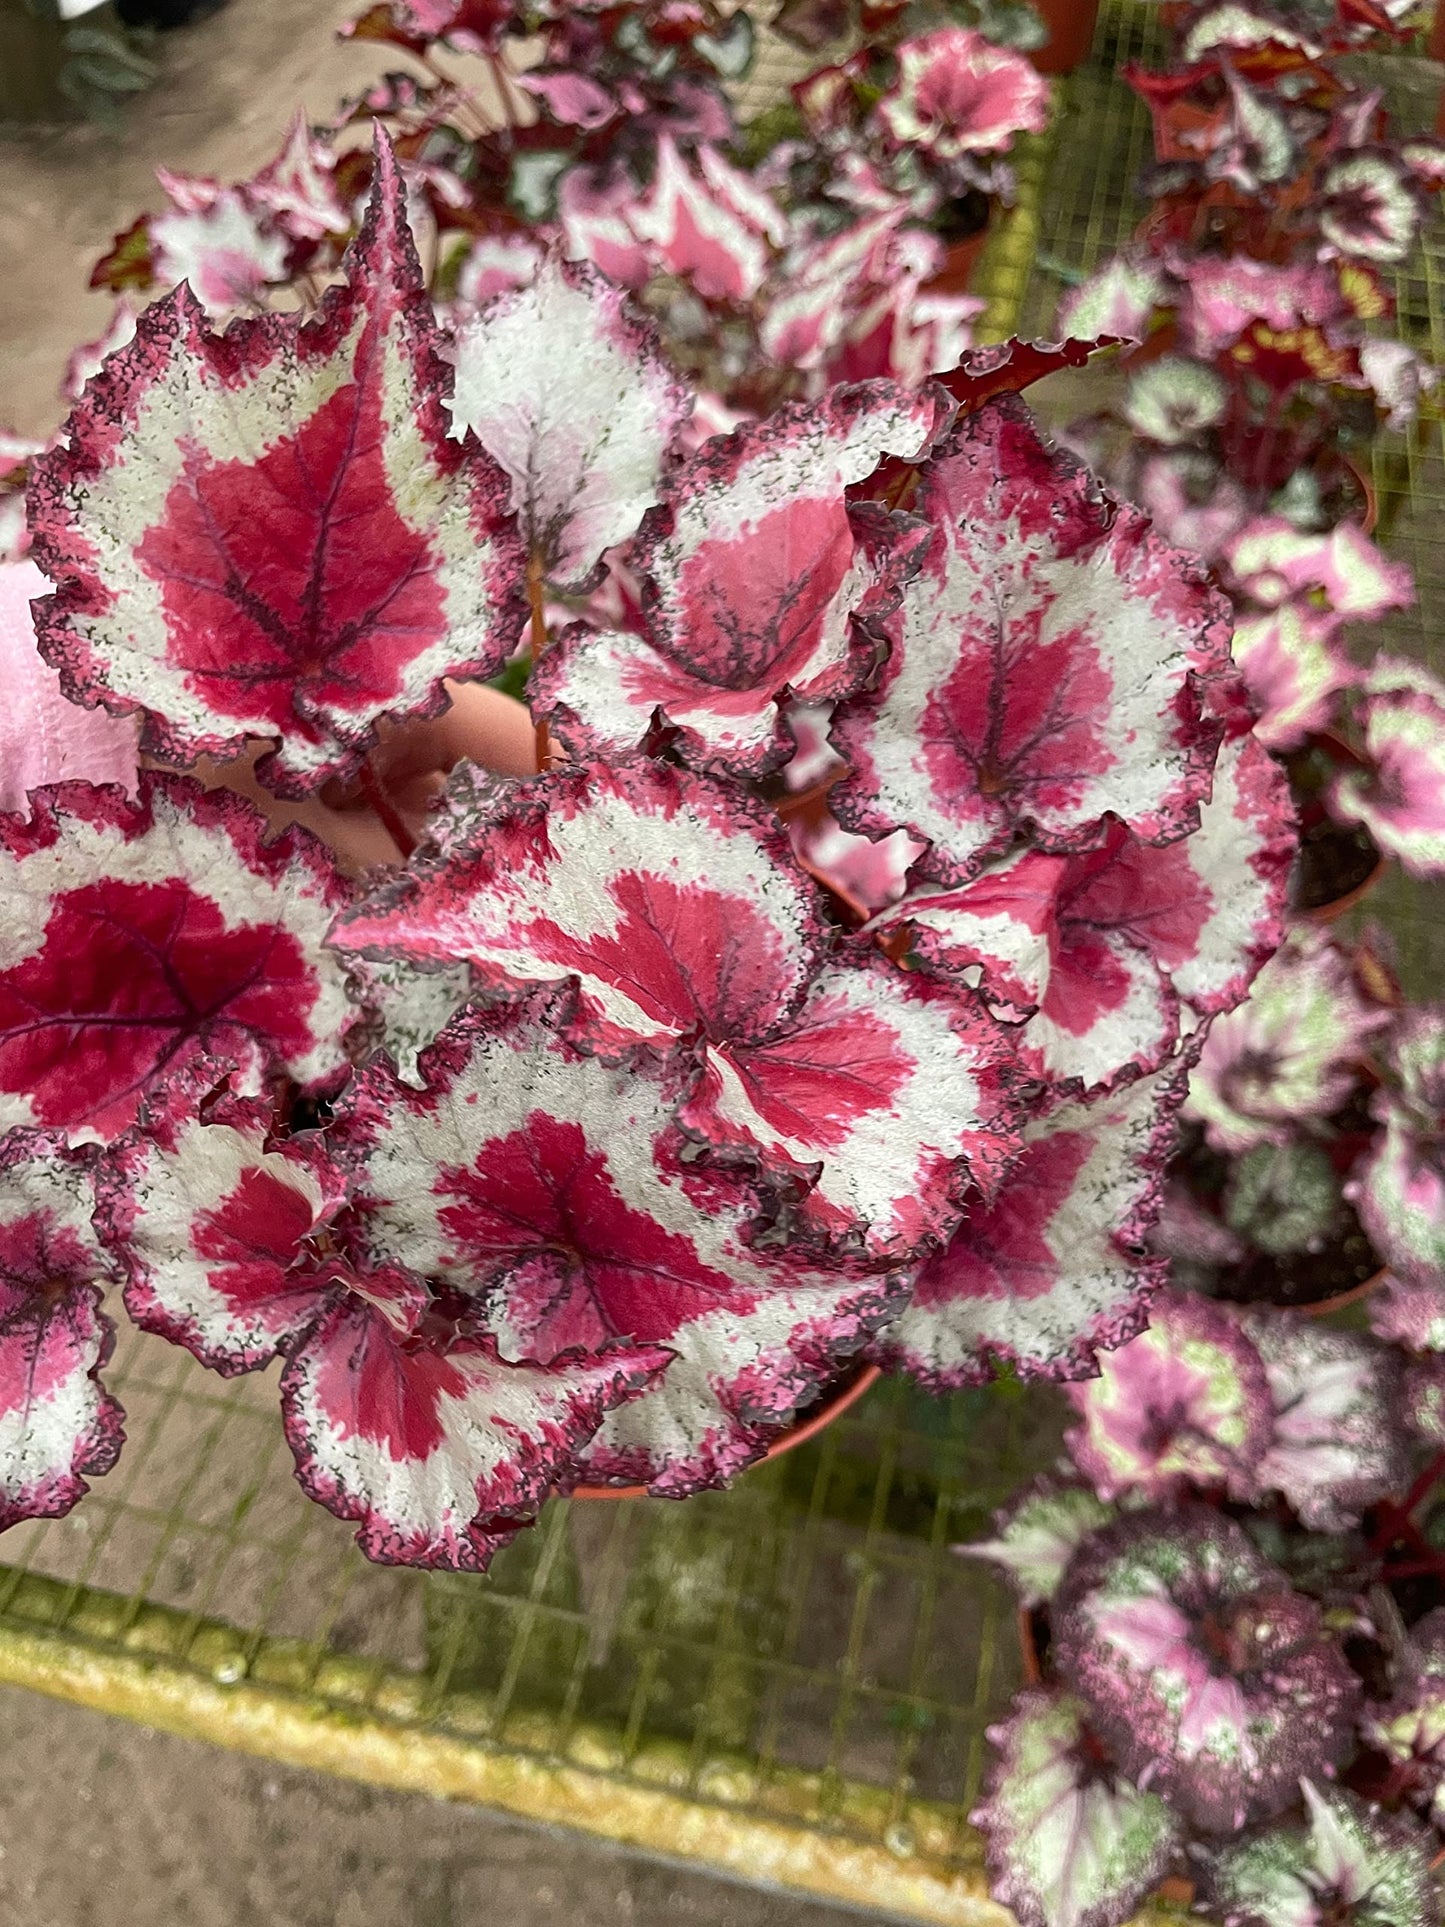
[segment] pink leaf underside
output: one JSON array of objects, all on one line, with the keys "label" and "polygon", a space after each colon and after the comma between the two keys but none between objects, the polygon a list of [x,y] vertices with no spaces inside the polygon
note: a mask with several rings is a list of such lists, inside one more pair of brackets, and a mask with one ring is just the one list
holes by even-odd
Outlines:
[{"label": "pink leaf underside", "polygon": [[1269,1381],[1257,1350],[1229,1313],[1192,1294],[1161,1292],[1151,1304],[1149,1328],[1101,1360],[1100,1376],[1067,1388],[1081,1422],[1069,1435],[1069,1452],[1078,1469],[1106,1499],[1130,1491],[1157,1499],[1185,1484],[1204,1487],[1236,1482],[1246,1489],[1269,1440],[1272,1414]]},{"label": "pink leaf underside", "polygon": [[551,1489],[570,1475],[575,1458],[609,1408],[632,1395],[665,1360],[654,1349],[622,1349],[548,1366],[503,1362],[488,1339],[462,1336],[443,1348],[398,1331],[384,1312],[353,1293],[339,1293],[282,1370],[283,1416],[303,1489],[338,1516],[358,1523],[357,1542],[368,1558],[384,1563],[480,1572],[517,1524],[532,1518]]},{"label": "pink leaf underside", "polygon": [[1069,1106],[1025,1131],[1023,1153],[990,1204],[974,1201],[948,1246],[922,1266],[910,1305],[872,1348],[879,1361],[941,1390],[989,1380],[996,1360],[1007,1360],[1021,1376],[1068,1380],[1090,1374],[1098,1350],[1120,1346],[1145,1324],[1149,1294],[1161,1280],[1163,1266],[1137,1254],[1157,1211],[1161,1169],[1173,1145],[1175,1120],[1184,1090],[1177,1064],[1086,1104]]},{"label": "pink leaf underside", "polygon": [[1224,746],[1218,761],[1213,792],[1194,835],[1164,846],[1144,844],[1117,825],[1100,849],[1068,858],[1028,850],[1002,859],[956,891],[922,883],[869,926],[882,934],[911,927],[913,948],[926,967],[947,977],[978,970],[986,993],[1031,1014],[1016,1042],[1025,1062],[1051,1078],[1079,1078],[1087,1089],[1106,1085],[1127,1069],[1152,1070],[1173,1050],[1180,1036],[1179,1000],[1204,1015],[1236,1004],[1282,935],[1285,888],[1295,846],[1286,782],[1262,747],[1246,736]]},{"label": "pink leaf underside", "polygon": [[101,1387],[98,1375],[113,1344],[113,1326],[101,1311],[101,1287],[112,1271],[90,1224],[91,1195],[88,1174],[55,1141],[34,1133],[18,1133],[9,1141],[0,1170],[0,1529],[30,1517],[58,1517],[69,1511],[87,1489],[86,1478],[109,1471],[123,1443],[122,1409]]},{"label": "pink leaf underside", "polygon": [[420,865],[339,921],[338,940],[375,953],[390,952],[433,965],[464,958],[484,983],[506,989],[575,978],[579,994],[566,1030],[583,1048],[614,1056],[640,1043],[662,1048],[689,1039],[701,1053],[701,1078],[680,1114],[688,1126],[716,1145],[739,1145],[804,1176],[822,1166],[808,1203],[809,1217],[826,1234],[863,1231],[872,1256],[894,1258],[951,1224],[960,1158],[986,1188],[1013,1142],[1002,1116],[1009,1080],[1007,1044],[973,1001],[910,978],[868,951],[824,968],[815,892],[790,859],[777,825],[704,778],[635,763],[555,776],[500,797],[434,865]]},{"label": "pink leaf underside", "polygon": [[654,331],[629,315],[622,293],[589,267],[567,263],[554,254],[547,258],[531,285],[503,296],[458,333],[453,433],[470,429],[511,478],[512,502],[530,551],[541,560],[548,578],[561,587],[583,588],[606,550],[631,537],[644,512],[659,500],[663,463],[692,403],[690,393],[662,358]]},{"label": "pink leaf underside", "polygon": [[1032,1690],[1015,1700],[1009,1720],[988,1730],[998,1754],[991,1769],[985,1803],[970,1817],[985,1835],[992,1895],[1024,1927],[1115,1927],[1165,1874],[1179,1841],[1181,1824],[1163,1800],[1098,1767],[1082,1704],[1068,1696]]},{"label": "pink leaf underside", "polygon": [[0,810],[28,813],[30,790],[66,779],[115,784],[134,791],[137,771],[136,725],[93,710],[84,709],[64,698],[55,671],[38,655],[30,604],[51,586],[32,561],[0,564],[0,674],[7,699],[0,721]]},{"label": "pink leaf underside", "polygon": [[105,1140],[132,1124],[143,1096],[161,1086],[202,1049],[252,1075],[274,1064],[309,1084],[344,1064],[344,1034],[353,1016],[341,963],[322,943],[343,894],[327,853],[303,832],[290,832],[265,842],[266,824],[250,805],[222,792],[207,796],[186,779],[142,775],[139,803],[127,805],[119,791],[75,784],[36,793],[34,822],[0,819],[0,1128],[32,1123],[65,1132],[74,1139]]},{"label": "pink leaf underside", "polygon": [[879,382],[833,391],[824,402],[792,405],[705,446],[643,525],[634,560],[644,582],[645,636],[574,628],[542,663],[530,693],[537,712],[550,714],[562,742],[577,752],[634,747],[645,737],[657,708],[681,731],[679,747],[687,760],[757,775],[786,754],[776,701],[791,692],[806,700],[826,700],[856,688],[868,669],[874,649],[854,619],[887,608],[917,544],[876,511],[850,510],[843,490],[867,478],[885,456],[919,455],[940,423],[941,399]]},{"label": "pink leaf underside", "polygon": [[183,1113],[171,1122],[133,1134],[103,1188],[109,1236],[127,1263],[126,1306],[136,1323],[190,1349],[205,1365],[228,1375],[262,1366],[317,1321],[331,1285],[310,1244],[344,1200],[344,1180],[322,1153],[298,1139],[267,1150],[265,1118],[209,1123]]},{"label": "pink leaf underside", "polygon": [[185,288],[144,312],[133,343],[115,355],[70,419],[67,442],[39,463],[33,489],[36,557],[58,589],[38,610],[39,641],[73,696],[145,712],[144,747],[170,762],[236,752],[248,737],[278,741],[262,771],[277,792],[299,796],[359,761],[381,716],[434,713],[443,706],[442,677],[493,675],[512,653],[524,616],[521,549],[506,503],[506,480],[483,453],[446,439],[446,372],[404,210],[404,189],[383,139],[366,222],[347,257],[347,277],[313,321],[266,315],[213,336]]},{"label": "pink leaf underside", "polygon": [[590,1356],[612,1342],[664,1347],[674,1355],[661,1382],[604,1425],[608,1469],[679,1492],[718,1482],[750,1461],[899,1300],[896,1278],[852,1279],[843,1267],[817,1268],[794,1251],[751,1249],[743,1236],[764,1202],[756,1188],[737,1176],[680,1160],[669,1073],[643,1059],[615,1068],[573,1050],[556,1036],[557,1000],[545,997],[527,1006],[457,1017],[421,1063],[430,1088],[420,1095],[401,1089],[381,1066],[366,1071],[340,1105],[341,1131],[365,1149],[367,1160],[356,1194],[357,1233],[374,1261],[399,1261],[478,1300],[504,1359],[551,1363],[570,1351]]},{"label": "pink leaf underside", "polygon": [[961,883],[1023,830],[1047,850],[1078,849],[1100,841],[1103,816],[1111,811],[1147,842],[1165,842],[1185,832],[1207,791],[1220,726],[1200,717],[1199,676],[1223,673],[1230,619],[1196,564],[1163,546],[1137,511],[1113,503],[1086,472],[1044,444],[1022,403],[1002,397],[962,420],[926,466],[916,509],[936,530],[921,572],[905,586],[893,652],[876,691],[842,708],[833,739],[855,772],[835,793],[834,809],[846,826],[876,831],[902,826],[933,841],[926,867],[939,881]]}]

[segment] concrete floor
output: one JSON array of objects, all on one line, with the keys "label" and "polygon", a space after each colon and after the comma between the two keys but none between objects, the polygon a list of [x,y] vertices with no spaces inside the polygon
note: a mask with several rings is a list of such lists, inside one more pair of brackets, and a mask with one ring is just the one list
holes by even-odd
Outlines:
[{"label": "concrete floor", "polygon": [[[583,1922],[593,1927],[841,1927],[858,1916],[747,1890],[416,1796],[390,1794],[225,1753],[9,1689],[0,1691],[0,1927],[379,1927],[443,1927],[484,1919],[503,1927]],[[0,140],[0,426],[47,434],[61,413],[56,389],[70,350],[105,327],[109,297],[86,292],[89,269],[115,232],[145,206],[161,205],[152,170],[158,161],[185,172],[240,176],[270,156],[298,102],[319,118],[378,68],[378,50],[335,44],[331,28],[359,8],[359,0],[234,0],[222,15],[163,41],[164,82],[137,104],[120,138],[83,126]]]}]

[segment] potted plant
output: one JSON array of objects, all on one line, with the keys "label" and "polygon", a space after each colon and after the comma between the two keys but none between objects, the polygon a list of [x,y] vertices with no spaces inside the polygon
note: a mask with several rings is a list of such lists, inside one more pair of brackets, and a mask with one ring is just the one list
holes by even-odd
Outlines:
[{"label": "potted plant", "polygon": [[[686,431],[694,396],[622,290],[556,252],[447,338],[425,287],[398,162],[380,135],[365,221],[316,311],[241,317],[217,334],[187,286],[152,304],[84,386],[63,436],[28,468],[38,652],[15,682],[14,726],[44,754],[40,714],[90,719],[84,763],[31,773],[0,827],[8,947],[0,966],[7,1374],[4,1518],[62,1513],[121,1449],[122,1414],[100,1382],[110,1341],[99,1284],[117,1280],[130,1316],[226,1373],[282,1357],[282,1412],[304,1486],[381,1559],[476,1570],[557,1491],[633,1483],[674,1498],[733,1478],[862,1360],[907,1367],[935,1385],[987,1378],[1004,1357],[1025,1374],[1067,1375],[1140,1326],[1157,1264],[1143,1249],[1201,1021],[1236,1002],[1278,940],[1291,836],[1281,777],[1248,735],[1226,732],[1227,616],[1195,567],[1044,438],[1013,391],[1068,354],[991,349],[940,385],[844,384],[719,437]],[[773,805],[798,703],[820,712],[849,773],[829,798],[843,833],[916,843],[899,900],[868,921],[801,867]],[[1141,972],[1128,931],[1160,890],[1183,908]],[[968,935],[991,894],[1020,907],[984,955]],[[1076,910],[1114,905],[1092,986]],[[1054,920],[1053,965],[1024,931]]]},{"label": "potted plant", "polygon": [[[1279,1310],[1233,1310],[1181,1292],[1156,1300],[1149,1331],[1103,1361],[1100,1377],[1068,1389],[1078,1418],[1060,1474],[1036,1485],[1003,1517],[992,1541],[962,1549],[1000,1564],[1019,1592],[1035,1677],[991,1736],[998,1751],[976,1821],[984,1831],[996,1894],[1026,1927],[1119,1923],[1161,1882],[1212,1921],[1247,1927],[1290,1921],[1427,1927],[1439,1914],[1442,1640],[1445,1635],[1440,1360]],[[1442,1029],[1434,1016],[1428,1046],[1437,1079]]]}]

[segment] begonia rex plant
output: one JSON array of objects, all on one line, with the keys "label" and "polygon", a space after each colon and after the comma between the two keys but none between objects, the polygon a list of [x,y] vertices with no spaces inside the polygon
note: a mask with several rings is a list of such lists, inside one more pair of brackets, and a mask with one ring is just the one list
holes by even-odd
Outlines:
[{"label": "begonia rex plant", "polygon": [[[281,1411],[303,1485],[379,1559],[478,1569],[558,1491],[621,1482],[677,1497],[729,1480],[868,1356],[943,1386],[986,1380],[1002,1359],[1024,1377],[1069,1378],[1142,1327],[1161,1266],[1144,1252],[1190,1061],[1278,941],[1290,834],[1281,778],[1247,735],[1228,735],[1228,613],[1195,566],[1042,436],[1013,389],[1074,351],[992,350],[937,383],[838,385],[718,437],[688,427],[694,396],[619,288],[556,251],[449,339],[427,294],[398,161],[380,133],[365,220],[316,311],[242,316],[217,334],[189,285],[143,309],[29,475],[35,634],[45,671],[16,693],[92,718],[100,762],[28,792],[0,825],[0,1221],[6,1232],[1,1483],[5,1519],[62,1513],[119,1451],[122,1416],[100,1381],[111,1335],[99,1288],[114,1279],[131,1318],[228,1374],[281,1360]],[[852,836],[916,849],[881,917],[801,863],[775,807],[803,713],[849,764],[834,806]],[[525,709],[486,685],[525,679]]]},{"label": "begonia rex plant", "polygon": [[980,1810],[995,1894],[1026,1927],[1115,1927],[1165,1879],[1187,1880],[1200,1915],[1230,1927],[1426,1927],[1439,1918],[1442,1821],[1441,1625],[1442,1521],[1436,1382],[1392,1345],[1279,1310],[1236,1310],[1172,1289],[1155,1299],[1149,1330],[1102,1360],[1099,1377],[1067,1388],[1077,1418],[1061,1468],[1011,1505],[992,1540],[962,1549],[998,1564],[1016,1587],[1038,1659],[1037,1677],[992,1736],[997,1752]]}]

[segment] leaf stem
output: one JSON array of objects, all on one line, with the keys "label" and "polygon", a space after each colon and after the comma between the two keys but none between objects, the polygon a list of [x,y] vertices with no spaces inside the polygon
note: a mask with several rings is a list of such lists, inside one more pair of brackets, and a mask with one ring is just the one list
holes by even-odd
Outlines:
[{"label": "leaf stem", "polygon": [[[531,614],[531,655],[534,667],[541,658],[549,642],[545,602],[545,585],[542,554],[535,549],[529,554],[526,575]],[[546,720],[535,722],[535,759],[538,773],[546,772],[550,762],[550,739]]]},{"label": "leaf stem", "polygon": [[360,787],[368,803],[391,837],[404,861],[410,858],[417,846],[417,840],[412,834],[387,792],[369,757],[362,762],[359,774]]}]

